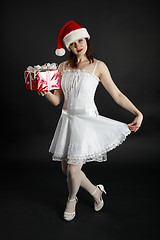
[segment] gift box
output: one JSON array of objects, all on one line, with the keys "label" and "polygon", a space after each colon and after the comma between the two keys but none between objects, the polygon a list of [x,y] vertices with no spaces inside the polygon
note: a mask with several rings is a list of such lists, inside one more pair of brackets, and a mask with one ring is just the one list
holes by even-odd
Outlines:
[{"label": "gift box", "polygon": [[29,66],[27,69],[24,74],[26,86],[27,89],[38,92],[48,91],[53,90],[60,89],[59,78],[59,72],[57,68],[57,64],[55,63],[49,64],[51,63],[48,63],[41,66],[39,65],[33,66],[35,67]]}]

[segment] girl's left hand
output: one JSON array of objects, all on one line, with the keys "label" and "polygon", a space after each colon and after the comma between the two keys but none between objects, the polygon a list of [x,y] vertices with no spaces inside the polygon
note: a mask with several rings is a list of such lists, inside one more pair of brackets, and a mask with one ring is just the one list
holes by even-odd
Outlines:
[{"label": "girl's left hand", "polygon": [[136,132],[139,128],[140,127],[143,120],[143,115],[141,114],[137,116],[136,116],[134,120],[134,121],[129,124],[128,125],[128,126],[130,130],[131,131]]}]

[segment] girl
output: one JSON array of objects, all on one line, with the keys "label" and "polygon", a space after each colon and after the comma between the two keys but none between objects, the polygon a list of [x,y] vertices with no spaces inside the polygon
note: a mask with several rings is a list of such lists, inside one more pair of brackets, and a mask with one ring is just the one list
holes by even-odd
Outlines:
[{"label": "girl", "polygon": [[[58,47],[56,50],[56,55],[61,56],[65,54],[65,50],[63,48],[63,42],[70,53],[68,60],[69,61],[63,62],[59,65],[59,71],[61,90],[54,90],[54,94],[47,92],[40,93],[41,96],[44,96],[55,106],[59,105],[64,93],[64,102],[61,115],[49,150],[53,155],[52,159],[56,161],[61,161],[62,171],[67,177],[67,181],[69,194],[63,218],[68,221],[72,220],[76,214],[75,208],[78,200],[77,195],[80,186],[89,192],[93,196],[94,202],[94,208],[96,212],[103,208],[104,202],[102,198],[102,192],[106,193],[103,185],[99,184],[95,186],[86,176],[82,169],[83,164],[92,161],[102,162],[107,160],[107,152],[113,149],[124,141],[131,131],[136,132],[141,125],[143,119],[143,115],[121,91],[116,86],[111,77],[108,69],[105,63],[94,58],[92,54],[90,42],[90,36],[86,28],[83,28],[78,24],[73,21],[68,21],[62,28],[58,37]],[[98,111],[94,101],[94,94],[99,83],[101,83],[109,93],[115,101],[118,104],[136,116],[132,123],[128,124],[101,116]]]}]

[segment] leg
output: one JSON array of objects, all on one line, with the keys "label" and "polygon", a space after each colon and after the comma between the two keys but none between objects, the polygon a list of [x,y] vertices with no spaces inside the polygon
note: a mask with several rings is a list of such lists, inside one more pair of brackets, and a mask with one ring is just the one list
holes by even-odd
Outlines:
[{"label": "leg", "polygon": [[[96,186],[91,183],[91,182],[86,176],[82,170],[81,171],[81,187],[83,188],[91,194],[95,191],[96,187]],[[93,197],[94,199],[97,203],[98,205],[100,202],[100,198],[102,195],[102,193],[100,189],[98,188],[95,193]]]},{"label": "leg", "polygon": [[[90,193],[91,194],[95,191],[96,187],[96,186],[92,184],[92,183],[86,176],[84,172],[80,169],[80,173],[81,179],[80,186]],[[67,169],[68,165],[66,161],[67,160],[63,160],[61,163],[62,167],[62,171],[66,176],[67,174]],[[94,196],[94,198],[97,203],[99,203],[100,198],[101,194],[101,192],[98,188]]]},{"label": "leg", "polygon": [[79,189],[81,182],[81,175],[80,171],[82,167],[82,163],[81,165],[68,164],[67,171],[67,180],[69,193],[69,197],[70,199],[74,199]]},{"label": "leg", "polygon": [[67,174],[67,170],[68,164],[66,160],[62,160],[61,163],[62,171],[66,176]]},{"label": "leg", "polygon": [[[91,194],[94,192],[95,188],[95,187],[86,176],[82,170],[80,170],[81,181],[80,186],[83,188]],[[66,161],[67,160],[63,160],[64,161],[61,161],[62,171],[66,176],[67,174],[67,169],[68,165]]]},{"label": "leg", "polygon": [[80,185],[81,181],[81,177],[80,170],[82,166],[83,165],[80,165],[68,164],[67,169],[67,181],[69,193],[69,197],[68,198],[74,201],[67,201],[65,212],[71,213],[75,211],[76,200],[75,198],[78,192]]},{"label": "leg", "polygon": [[95,191],[96,187],[96,186],[92,184],[92,182],[86,177],[85,173],[81,170],[81,187],[83,188],[91,194]]}]

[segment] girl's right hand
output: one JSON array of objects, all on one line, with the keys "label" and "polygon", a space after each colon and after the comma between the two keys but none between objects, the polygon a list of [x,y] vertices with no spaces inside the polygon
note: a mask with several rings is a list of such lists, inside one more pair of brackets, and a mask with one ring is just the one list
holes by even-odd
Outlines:
[{"label": "girl's right hand", "polygon": [[38,92],[38,95],[41,96],[45,96],[48,92],[49,91],[45,91],[43,92]]}]

